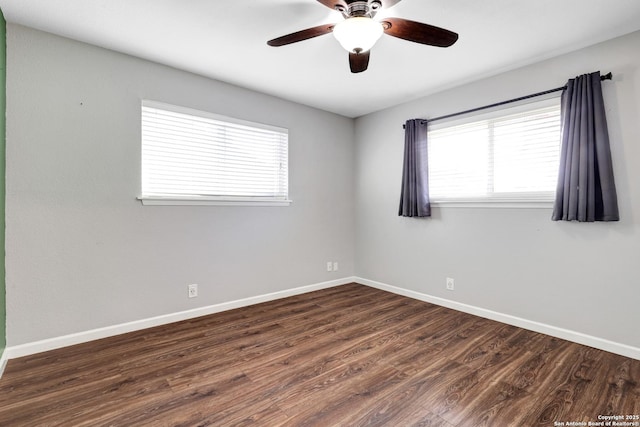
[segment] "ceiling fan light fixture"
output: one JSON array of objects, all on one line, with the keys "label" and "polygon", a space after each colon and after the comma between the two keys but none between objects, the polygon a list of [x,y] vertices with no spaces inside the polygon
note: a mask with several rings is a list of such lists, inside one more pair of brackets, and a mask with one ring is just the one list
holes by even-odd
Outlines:
[{"label": "ceiling fan light fixture", "polygon": [[336,24],[333,30],[333,34],[338,41],[348,52],[355,53],[360,53],[365,52],[372,48],[383,33],[383,28],[382,24],[368,17],[350,17]]}]

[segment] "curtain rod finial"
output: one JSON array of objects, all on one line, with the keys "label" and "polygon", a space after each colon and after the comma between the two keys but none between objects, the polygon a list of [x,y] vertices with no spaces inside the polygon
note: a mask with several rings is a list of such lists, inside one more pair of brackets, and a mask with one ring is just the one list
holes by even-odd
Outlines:
[{"label": "curtain rod finial", "polygon": [[612,72],[608,72],[608,73],[601,76],[601,80],[612,80]]}]

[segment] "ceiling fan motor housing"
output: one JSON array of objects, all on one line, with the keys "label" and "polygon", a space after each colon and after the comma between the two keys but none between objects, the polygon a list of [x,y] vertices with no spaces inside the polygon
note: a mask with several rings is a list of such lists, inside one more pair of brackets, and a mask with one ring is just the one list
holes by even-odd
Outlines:
[{"label": "ceiling fan motor housing", "polygon": [[380,0],[357,0],[347,3],[347,8],[344,7],[344,5],[340,4],[335,5],[335,9],[343,14],[345,18],[354,17],[368,17],[372,18],[378,10],[382,8],[382,4]]}]

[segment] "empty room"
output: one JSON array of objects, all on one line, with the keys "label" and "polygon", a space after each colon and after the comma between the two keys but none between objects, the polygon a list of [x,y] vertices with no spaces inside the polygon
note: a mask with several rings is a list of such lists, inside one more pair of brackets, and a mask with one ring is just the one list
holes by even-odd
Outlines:
[{"label": "empty room", "polygon": [[368,426],[497,427],[640,426],[640,4],[637,0],[586,1],[302,0],[134,0],[1,0],[0,113],[0,248],[0,426]]}]

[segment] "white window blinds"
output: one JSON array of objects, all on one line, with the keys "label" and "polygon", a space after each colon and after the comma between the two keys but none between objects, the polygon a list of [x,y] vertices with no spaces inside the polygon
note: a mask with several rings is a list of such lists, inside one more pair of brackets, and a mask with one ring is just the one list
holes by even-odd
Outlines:
[{"label": "white window blinds", "polygon": [[288,130],[271,126],[243,121],[191,109],[148,101],[142,103],[142,198],[204,199],[233,201],[288,200]]},{"label": "white window blinds", "polygon": [[433,202],[462,201],[552,201],[554,196],[557,180],[561,134],[559,97],[487,114],[449,123],[430,125],[428,137],[429,177],[430,198]]}]

